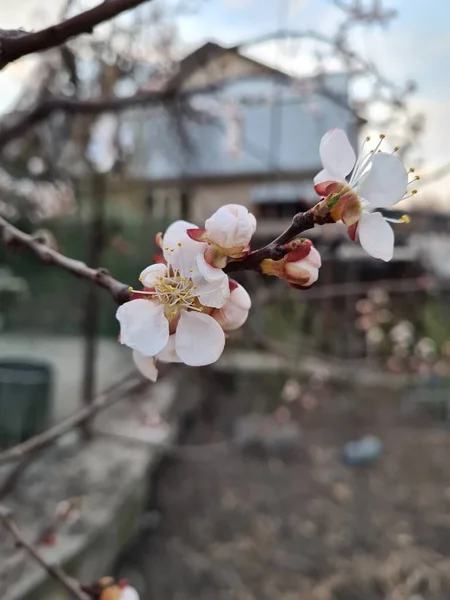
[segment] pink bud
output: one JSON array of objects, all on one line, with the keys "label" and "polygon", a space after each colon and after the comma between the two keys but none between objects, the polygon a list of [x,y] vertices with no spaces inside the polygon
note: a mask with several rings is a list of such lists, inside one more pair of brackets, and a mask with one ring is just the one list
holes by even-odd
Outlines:
[{"label": "pink bud", "polygon": [[317,281],[321,264],[321,258],[319,253],[312,245],[308,256],[299,260],[292,260],[292,257],[286,256],[285,271],[285,278],[289,283],[303,287],[308,287]]},{"label": "pink bud", "polygon": [[285,279],[291,286],[302,288],[311,286],[318,278],[318,273],[321,266],[321,258],[319,252],[315,249],[310,240],[293,241],[289,245],[294,248],[281,259],[277,261],[270,259],[266,259],[261,262],[261,270],[263,274],[269,275],[273,275],[281,279]]}]

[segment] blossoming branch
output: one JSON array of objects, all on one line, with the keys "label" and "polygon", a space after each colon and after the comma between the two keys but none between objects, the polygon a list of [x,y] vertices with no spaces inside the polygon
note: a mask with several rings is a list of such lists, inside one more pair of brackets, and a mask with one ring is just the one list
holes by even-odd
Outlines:
[{"label": "blossoming branch", "polygon": [[[314,179],[315,190],[322,199],[308,212],[294,217],[291,227],[267,247],[251,252],[250,243],[257,226],[255,217],[243,206],[232,204],[221,207],[199,228],[185,221],[175,221],[163,235],[158,233],[157,242],[162,252],[153,264],[143,270],[139,278],[143,286],[140,290],[131,289],[131,299],[116,310],[120,325],[120,342],[132,348],[136,368],[153,382],[157,377],[157,362],[182,362],[191,366],[208,365],[218,360],[224,349],[227,332],[237,329],[245,323],[251,306],[251,300],[245,289],[227,275],[232,270],[256,269],[263,274],[283,279],[290,286],[301,290],[317,282],[322,261],[319,253],[310,240],[298,235],[317,224],[342,221],[347,227],[350,240],[359,239],[362,246],[370,255],[388,261],[393,255],[394,235],[388,219],[374,209],[390,207],[404,198],[409,184],[408,172],[394,150],[392,154],[379,151],[384,135],[374,149],[366,151],[367,138],[358,160],[344,131],[336,129],[326,133],[321,140],[320,153],[324,169]],[[407,216],[395,222],[408,222]]]}]

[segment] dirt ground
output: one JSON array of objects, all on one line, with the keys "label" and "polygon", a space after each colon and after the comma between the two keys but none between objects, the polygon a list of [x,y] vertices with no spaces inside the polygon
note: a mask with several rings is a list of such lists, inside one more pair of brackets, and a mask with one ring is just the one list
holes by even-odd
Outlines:
[{"label": "dirt ground", "polygon": [[[133,562],[145,579],[144,599],[185,600],[237,599],[242,600],[445,600],[450,596],[450,433],[446,424],[422,410],[404,415],[400,393],[383,389],[351,391],[327,384],[304,385],[300,399],[285,405],[280,399],[281,380],[248,377],[232,383],[224,376],[209,376],[203,384],[206,401],[177,452],[163,468],[158,488],[159,526],[143,535],[132,553]],[[242,415],[257,411],[298,422],[302,432],[298,448],[283,460],[272,455],[247,455],[233,441],[233,423]],[[378,436],[384,444],[383,454],[374,466],[354,468],[345,466],[341,459],[342,444],[368,433]]]}]

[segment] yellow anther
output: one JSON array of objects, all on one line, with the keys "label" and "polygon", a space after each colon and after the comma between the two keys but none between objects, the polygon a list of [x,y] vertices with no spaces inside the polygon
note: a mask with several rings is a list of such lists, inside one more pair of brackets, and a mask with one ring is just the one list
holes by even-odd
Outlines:
[{"label": "yellow anther", "polygon": [[373,154],[374,152],[373,148],[371,151],[370,149],[370,154]]},{"label": "yellow anther", "polygon": [[420,180],[420,176],[416,175],[415,177],[415,181],[416,181]]},{"label": "yellow anther", "polygon": [[413,189],[411,192],[412,195],[414,195],[418,193],[418,190],[417,189]]},{"label": "yellow anther", "polygon": [[384,134],[380,134],[379,136],[381,140],[385,139],[386,135]]},{"label": "yellow anther", "polygon": [[176,312],[174,311],[173,310],[170,314],[170,318],[171,316],[172,318],[176,316]]},{"label": "yellow anther", "polygon": [[399,146],[395,146],[393,150],[394,153],[399,151]]},{"label": "yellow anther", "polygon": [[202,307],[200,307],[199,310],[200,312],[204,312],[204,308]]},{"label": "yellow anther", "polygon": [[192,273],[193,271],[193,269],[189,269],[189,272]]},{"label": "yellow anther", "polygon": [[181,244],[183,243],[179,242],[176,244],[180,247],[183,245]]},{"label": "yellow anther", "polygon": [[168,247],[163,248],[167,251],[168,251],[171,249]]},{"label": "yellow anther", "polygon": [[171,247],[170,252],[174,252],[174,250],[176,249],[172,248]]},{"label": "yellow anther", "polygon": [[406,224],[409,224],[411,221],[411,219],[409,215],[405,214],[400,219],[400,221]]},{"label": "yellow anther", "polygon": [[367,142],[369,142],[371,138],[369,137],[371,136],[368,136],[365,138]]},{"label": "yellow anther", "polygon": [[415,168],[411,167],[408,172],[410,173],[414,173],[415,172]]},{"label": "yellow anther", "polygon": [[141,276],[137,279],[141,282],[143,281],[143,277]]},{"label": "yellow anther", "polygon": [[193,290],[197,290],[198,288],[199,287],[194,285],[193,288]]},{"label": "yellow anther", "polygon": [[133,291],[134,291],[132,287],[130,285],[128,288],[128,291],[132,292]]}]

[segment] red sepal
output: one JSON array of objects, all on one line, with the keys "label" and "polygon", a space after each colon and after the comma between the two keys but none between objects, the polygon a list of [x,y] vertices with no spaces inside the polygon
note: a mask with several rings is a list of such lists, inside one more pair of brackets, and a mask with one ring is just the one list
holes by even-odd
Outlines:
[{"label": "red sepal", "polygon": [[356,239],[358,224],[358,222],[355,223],[347,228],[347,233],[350,240],[354,242]]},{"label": "red sepal", "polygon": [[285,257],[286,262],[296,262],[305,259],[310,253],[312,245],[306,243],[293,250],[288,253]]},{"label": "red sepal", "polygon": [[230,293],[234,291],[240,285],[235,280],[231,279],[229,279],[229,287]]},{"label": "red sepal", "polygon": [[314,188],[315,192],[321,197],[325,198],[331,194],[338,193],[342,188],[344,184],[342,182],[330,181],[324,181],[326,182],[321,182],[315,185]]},{"label": "red sepal", "polygon": [[188,235],[192,240],[200,242],[203,242],[207,240],[206,230],[201,228],[190,228],[192,229],[187,229],[186,231]]},{"label": "red sepal", "polygon": [[154,256],[154,260],[155,264],[164,264],[166,265],[167,263],[163,255],[161,254],[157,254]]}]

